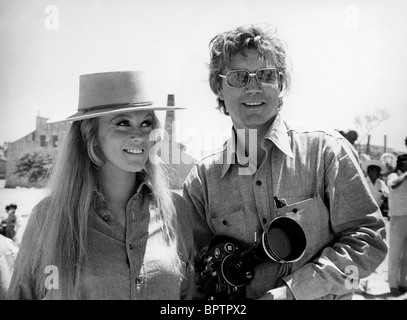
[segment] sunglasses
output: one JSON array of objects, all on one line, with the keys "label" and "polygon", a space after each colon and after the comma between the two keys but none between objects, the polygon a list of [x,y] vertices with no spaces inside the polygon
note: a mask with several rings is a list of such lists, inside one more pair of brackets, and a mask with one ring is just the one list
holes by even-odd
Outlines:
[{"label": "sunglasses", "polygon": [[219,74],[220,78],[225,78],[228,86],[232,88],[242,88],[246,87],[249,82],[251,77],[256,77],[258,83],[263,87],[275,85],[278,81],[278,77],[282,74],[276,70],[278,69],[272,68],[264,68],[262,69],[258,69],[255,73],[251,73],[246,70],[233,70],[226,73],[226,75]]}]

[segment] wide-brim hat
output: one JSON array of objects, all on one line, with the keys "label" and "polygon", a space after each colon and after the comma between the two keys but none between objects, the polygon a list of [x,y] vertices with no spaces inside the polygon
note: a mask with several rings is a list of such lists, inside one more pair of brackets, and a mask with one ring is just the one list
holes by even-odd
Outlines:
[{"label": "wide-brim hat", "polygon": [[178,106],[159,106],[153,104],[148,86],[148,81],[146,72],[139,70],[135,71],[123,71],[96,73],[80,75],[79,80],[79,99],[77,112],[73,114],[65,114],[49,119],[47,123],[61,122],[65,121],[69,122],[98,117],[110,114],[116,113],[147,110],[169,110],[186,109]]},{"label": "wide-brim hat", "polygon": [[380,161],[376,160],[368,160],[363,162],[362,163],[362,169],[367,172],[368,167],[372,166],[376,166],[380,168],[381,169],[381,173],[384,173],[387,169],[385,165]]}]

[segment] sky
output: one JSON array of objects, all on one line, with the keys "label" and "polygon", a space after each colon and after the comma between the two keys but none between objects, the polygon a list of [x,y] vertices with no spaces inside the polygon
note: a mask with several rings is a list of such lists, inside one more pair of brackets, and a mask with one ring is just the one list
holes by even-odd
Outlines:
[{"label": "sky", "polygon": [[[175,104],[187,108],[176,112],[176,124],[177,140],[185,144],[192,155],[199,157],[200,149],[211,150],[230,134],[231,120],[216,109],[216,96],[210,91],[208,81],[209,41],[218,33],[243,25],[256,24],[275,31],[285,43],[292,70],[292,88],[285,96],[282,114],[290,122],[317,124],[339,130],[357,130],[361,138],[367,133],[365,129],[356,127],[355,119],[367,115],[377,115],[383,110],[390,116],[370,132],[372,144],[383,145],[386,134],[388,147],[407,152],[404,140],[407,136],[407,1],[401,0],[273,0],[122,0],[118,1],[106,0],[0,0],[0,145],[7,141],[15,141],[35,130],[35,117],[39,115],[46,118],[77,111],[79,75],[97,72],[131,70],[146,70],[150,76],[153,100],[156,105],[167,105],[167,94],[175,94]],[[159,118],[164,119],[165,114],[159,113]]]}]

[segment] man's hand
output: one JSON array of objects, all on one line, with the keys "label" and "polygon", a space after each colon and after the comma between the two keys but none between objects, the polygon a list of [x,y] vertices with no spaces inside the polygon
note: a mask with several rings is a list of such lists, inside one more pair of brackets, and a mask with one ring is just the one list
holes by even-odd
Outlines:
[{"label": "man's hand", "polygon": [[276,288],[270,290],[259,299],[260,300],[295,300],[295,298],[292,292],[287,285],[283,285],[283,286]]}]

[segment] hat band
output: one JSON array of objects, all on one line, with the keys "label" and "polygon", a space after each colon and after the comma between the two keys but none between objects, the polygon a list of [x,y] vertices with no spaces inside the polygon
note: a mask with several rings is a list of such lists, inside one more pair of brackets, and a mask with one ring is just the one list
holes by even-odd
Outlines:
[{"label": "hat band", "polygon": [[123,103],[113,104],[101,105],[84,108],[79,109],[78,111],[87,112],[91,111],[100,110],[111,109],[112,107],[123,106],[152,106],[154,102],[150,101],[146,101],[148,102],[129,103]]}]

